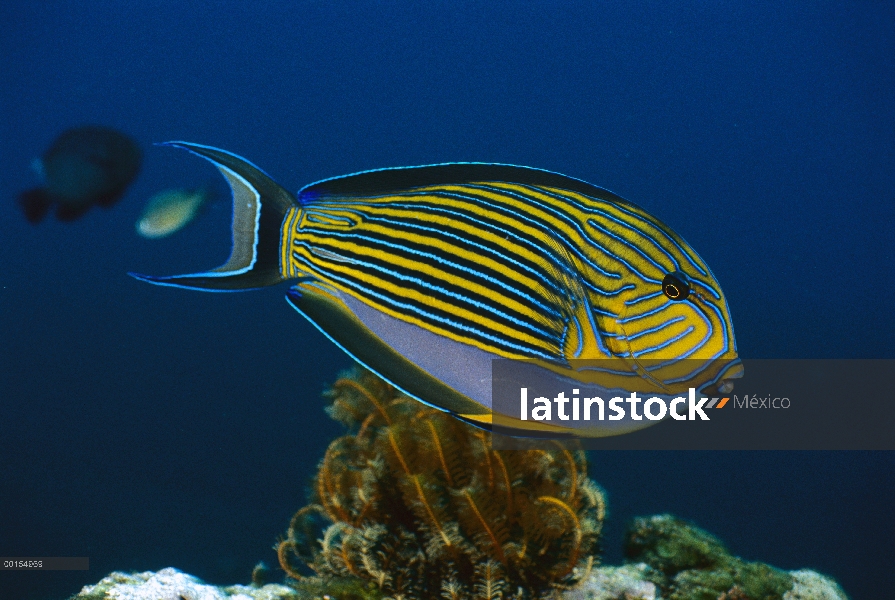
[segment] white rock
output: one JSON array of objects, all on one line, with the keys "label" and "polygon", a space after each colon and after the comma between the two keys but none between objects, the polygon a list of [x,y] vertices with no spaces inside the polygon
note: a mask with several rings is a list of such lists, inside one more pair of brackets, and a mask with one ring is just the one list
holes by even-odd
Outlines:
[{"label": "white rock", "polygon": [[[238,585],[219,587],[207,584],[195,577],[173,568],[167,568],[157,572],[129,573],[113,572],[96,584],[86,586],[72,600],[178,600],[298,600],[297,591],[284,585],[270,584],[261,587]],[[617,567],[604,566],[593,569],[589,578],[576,588],[566,591],[562,596],[562,600],[661,600],[656,586],[645,578],[646,565],[641,563]],[[783,596],[783,600],[848,600],[846,595],[834,580],[810,570],[791,571],[794,583],[793,588]]]},{"label": "white rock", "polygon": [[848,600],[846,595],[835,581],[811,570],[790,571],[793,578],[794,584],[792,589],[784,594],[783,600]]},{"label": "white rock", "polygon": [[298,597],[295,591],[285,585],[271,584],[260,587],[238,585],[221,587],[206,584],[197,578],[173,568],[167,568],[156,572],[130,573],[114,572],[95,585],[88,585],[73,599],[101,597],[110,600],[293,600]]},{"label": "white rock", "polygon": [[568,591],[563,594],[563,600],[658,600],[658,595],[656,587],[652,582],[645,580],[644,573],[648,565],[642,564],[626,565],[619,567],[604,566],[593,569],[590,578],[574,589]]}]

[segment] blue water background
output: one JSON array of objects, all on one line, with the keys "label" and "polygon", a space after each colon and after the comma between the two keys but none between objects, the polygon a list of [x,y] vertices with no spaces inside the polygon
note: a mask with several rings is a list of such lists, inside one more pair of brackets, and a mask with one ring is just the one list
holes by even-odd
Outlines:
[{"label": "blue water background", "polygon": [[[0,556],[90,556],[90,572],[0,573],[0,598],[61,599],[114,570],[146,570],[174,566],[216,583],[246,582],[256,561],[276,562],[271,547],[305,497],[306,486],[327,443],[341,430],[323,414],[320,392],[349,361],[283,301],[285,287],[241,294],[205,294],[150,286],[125,276],[127,271],[174,275],[222,264],[229,251],[229,206],[214,203],[198,223],[164,241],[141,240],[133,229],[143,203],[159,189],[212,182],[221,195],[227,190],[208,164],[183,152],[149,145],[176,138],[217,146],[247,157],[292,190],[314,180],[364,169],[452,161],[504,162],[556,170],[604,186],[644,206],[682,234],[709,264],[727,293],[742,356],[757,358],[892,358],[895,236],[895,10],[886,2],[611,3],[495,2],[24,2],[0,2],[0,425]],[[854,598],[881,598],[895,563],[893,454],[847,452],[605,453],[591,455],[591,474],[608,492],[611,513],[604,540],[605,561],[618,564],[624,524],[635,515],[674,512],[719,535],[736,554],[789,569],[810,567],[835,576]],[[16,193],[37,183],[29,165],[63,129],[88,122],[115,126],[135,136],[147,151],[143,171],[121,204],[71,223],[27,224],[13,203]]]}]

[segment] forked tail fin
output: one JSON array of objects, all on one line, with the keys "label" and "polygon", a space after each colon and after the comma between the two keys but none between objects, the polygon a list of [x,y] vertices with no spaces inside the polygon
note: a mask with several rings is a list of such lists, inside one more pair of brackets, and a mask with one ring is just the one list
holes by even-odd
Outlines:
[{"label": "forked tail fin", "polygon": [[297,205],[296,198],[257,167],[240,157],[220,149],[184,142],[169,142],[161,145],[183,148],[212,162],[226,179],[231,189],[233,198],[232,249],[230,257],[224,265],[203,273],[162,277],[130,273],[135,278],[155,284],[211,291],[233,291],[253,289],[278,283],[283,281],[279,265],[280,255],[281,226],[287,210]]}]

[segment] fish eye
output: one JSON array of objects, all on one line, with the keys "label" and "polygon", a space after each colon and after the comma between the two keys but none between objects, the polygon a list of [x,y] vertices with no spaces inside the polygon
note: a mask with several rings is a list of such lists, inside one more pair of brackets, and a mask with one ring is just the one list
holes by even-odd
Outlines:
[{"label": "fish eye", "polygon": [[664,276],[662,283],[662,289],[665,295],[670,299],[676,301],[681,301],[686,299],[689,295],[691,290],[688,277],[680,271],[674,271]]}]

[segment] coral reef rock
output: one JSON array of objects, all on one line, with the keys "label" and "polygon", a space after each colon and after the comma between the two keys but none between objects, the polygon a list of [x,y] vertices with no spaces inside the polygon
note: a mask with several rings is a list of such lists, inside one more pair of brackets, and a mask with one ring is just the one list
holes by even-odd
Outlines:
[{"label": "coral reef rock", "polygon": [[[275,584],[260,586],[235,585],[218,587],[206,584],[197,578],[172,568],[156,572],[131,573],[114,572],[95,585],[86,586],[69,600],[342,600],[385,599],[375,588],[360,584],[358,580],[315,580],[305,579],[297,583],[299,589]],[[593,568],[588,577],[573,588],[555,597],[563,600],[663,600],[655,583],[650,580],[652,568],[643,562],[618,567],[604,566]],[[792,588],[782,596],[782,600],[847,600],[846,596],[835,582],[813,571],[801,570],[789,573],[792,579]],[[716,597],[722,600],[742,599],[748,596],[724,593]],[[411,597],[415,600],[431,600],[427,597]]]},{"label": "coral reef rock", "polygon": [[783,600],[846,600],[846,595],[836,582],[816,572],[808,570],[791,571],[794,587],[783,596]]},{"label": "coral reef rock", "polygon": [[807,570],[786,572],[760,562],[749,562],[733,556],[717,538],[693,525],[669,514],[634,519],[627,532],[625,546],[625,556],[634,563],[645,563],[646,569],[641,570],[643,577],[653,582],[664,600],[846,600],[846,595],[834,581],[817,573]]},{"label": "coral reef rock", "polygon": [[617,567],[605,566],[594,569],[590,577],[574,589],[568,591],[562,596],[562,600],[660,600],[656,585],[647,579],[645,573],[649,568],[645,563]]},{"label": "coral reef rock", "polygon": [[319,467],[310,504],[298,511],[278,549],[279,562],[299,590],[316,586],[329,592],[328,581],[364,582],[351,590],[355,597],[477,599],[551,597],[586,577],[595,561],[605,508],[602,491],[587,477],[584,453],[572,446],[551,442],[516,450],[495,450],[489,434],[410,398],[367,371],[357,369],[339,379],[328,393],[330,415],[350,428],[351,433],[332,441]]},{"label": "coral reef rock", "polygon": [[156,572],[131,573],[113,572],[95,585],[85,586],[79,594],[74,596],[69,600],[297,600],[299,597],[295,590],[284,585],[270,584],[260,587],[239,585],[220,587],[206,584],[197,578],[173,568],[167,568]]}]

